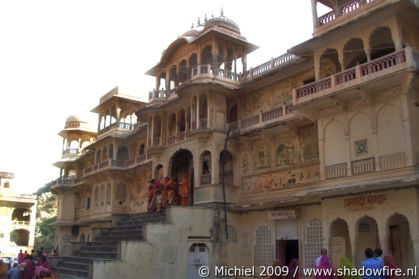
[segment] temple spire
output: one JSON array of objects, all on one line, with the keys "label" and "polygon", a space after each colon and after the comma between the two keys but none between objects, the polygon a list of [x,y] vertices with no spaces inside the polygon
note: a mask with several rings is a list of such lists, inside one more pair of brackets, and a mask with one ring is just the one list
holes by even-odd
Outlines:
[{"label": "temple spire", "polygon": [[221,11],[220,14],[222,18],[224,16],[223,7],[221,7]]}]

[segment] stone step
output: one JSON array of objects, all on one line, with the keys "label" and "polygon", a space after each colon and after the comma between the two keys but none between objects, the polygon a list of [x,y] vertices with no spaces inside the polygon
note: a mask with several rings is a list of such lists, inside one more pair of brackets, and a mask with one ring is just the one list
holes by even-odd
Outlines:
[{"label": "stone step", "polygon": [[70,261],[63,261],[58,263],[58,267],[70,268],[73,269],[80,270],[84,270],[88,272],[90,267],[90,262],[85,263]]},{"label": "stone step", "polygon": [[89,271],[76,269],[72,268],[65,267],[61,267],[57,266],[58,267],[51,268],[59,275],[58,278],[66,277],[64,276],[69,275],[74,275],[83,278],[88,278],[89,274]]},{"label": "stone step", "polygon": [[99,231],[103,234],[104,233],[115,233],[132,232],[142,232],[142,227],[138,227],[138,226],[136,227],[117,227],[102,229]]},{"label": "stone step", "polygon": [[144,240],[143,239],[142,235],[128,236],[113,235],[110,235],[106,236],[101,236],[96,239],[99,241],[127,241],[131,240],[136,241],[134,240],[140,241]]},{"label": "stone step", "polygon": [[62,262],[69,262],[86,263],[91,263],[93,259],[84,257],[76,256],[62,256],[64,257],[59,257],[59,259],[57,261],[58,264]]},{"label": "stone step", "polygon": [[117,246],[82,246],[81,248],[80,246],[80,251],[95,252],[116,252],[117,250]]},{"label": "stone step", "polygon": [[76,251],[74,254],[78,256],[85,257],[92,259],[115,259],[117,258],[117,254],[115,250],[115,252],[107,252],[93,251],[95,252],[87,251]]},{"label": "stone step", "polygon": [[94,241],[90,242],[86,242],[86,246],[95,246],[93,247],[102,246],[108,247],[111,246],[117,246],[118,244],[118,242],[116,241]]},{"label": "stone step", "polygon": [[123,229],[119,229],[117,230],[105,230],[100,232],[101,237],[102,236],[107,235],[129,235],[142,234],[143,230],[141,229],[131,229],[127,230]]}]

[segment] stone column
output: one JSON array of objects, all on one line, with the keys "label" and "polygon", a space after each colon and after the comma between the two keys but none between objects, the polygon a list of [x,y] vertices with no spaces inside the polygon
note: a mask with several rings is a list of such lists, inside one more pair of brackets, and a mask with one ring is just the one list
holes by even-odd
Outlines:
[{"label": "stone column", "polygon": [[218,150],[214,147],[214,152],[211,153],[211,184],[219,184],[221,183],[219,179],[220,173],[221,173],[220,168],[221,168],[220,155],[220,151]]},{"label": "stone column", "polygon": [[318,24],[317,6],[317,0],[311,0],[312,10],[313,29],[313,31],[317,28]]}]

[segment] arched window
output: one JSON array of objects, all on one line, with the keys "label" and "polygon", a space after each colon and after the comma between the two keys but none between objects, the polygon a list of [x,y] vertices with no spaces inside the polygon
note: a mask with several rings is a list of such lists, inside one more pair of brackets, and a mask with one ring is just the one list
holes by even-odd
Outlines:
[{"label": "arched window", "polygon": [[126,146],[122,146],[118,148],[117,156],[117,160],[128,160],[129,158],[128,147]]},{"label": "arched window", "polygon": [[145,151],[145,146],[146,145],[142,144],[141,143],[139,151],[139,155],[144,155]]},{"label": "arched window", "polygon": [[328,50],[324,51],[320,58],[320,78],[324,78],[333,74],[341,71],[341,68],[338,57],[338,52],[334,49],[326,49]]},{"label": "arched window", "polygon": [[367,62],[367,58],[366,54],[364,50],[364,45],[362,40],[358,38],[352,38],[345,44],[343,52],[344,52],[344,65],[345,69],[348,69],[360,64]]},{"label": "arched window", "polygon": [[126,185],[121,183],[120,182],[117,186],[116,193],[116,200],[117,204],[121,206],[125,205],[126,197]]},{"label": "arched window", "polygon": [[391,30],[387,27],[380,27],[376,29],[375,29],[370,36],[369,43],[370,41],[371,56],[371,60],[375,59],[382,56],[386,55],[395,51],[395,46],[393,40],[392,41]]}]

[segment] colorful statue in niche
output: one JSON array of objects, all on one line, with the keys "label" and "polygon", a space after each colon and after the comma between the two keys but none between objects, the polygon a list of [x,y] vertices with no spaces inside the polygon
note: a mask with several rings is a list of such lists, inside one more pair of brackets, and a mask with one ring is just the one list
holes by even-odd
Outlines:
[{"label": "colorful statue in niche", "polygon": [[289,143],[285,143],[279,145],[276,152],[276,167],[290,165],[295,165],[296,163],[295,148],[293,144]]}]

